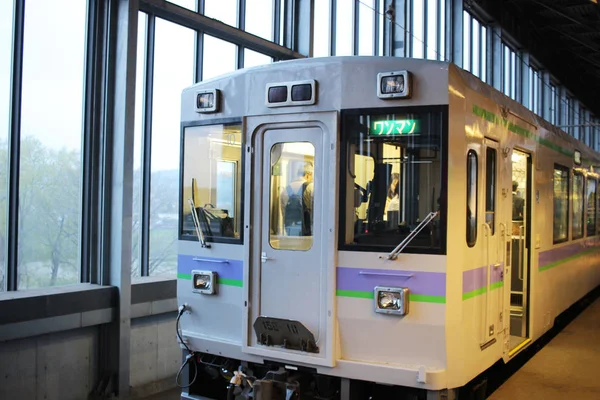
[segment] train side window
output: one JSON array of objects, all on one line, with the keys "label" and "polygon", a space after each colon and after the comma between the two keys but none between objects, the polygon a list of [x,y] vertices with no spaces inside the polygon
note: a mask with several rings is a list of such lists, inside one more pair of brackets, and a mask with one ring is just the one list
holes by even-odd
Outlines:
[{"label": "train side window", "polygon": [[486,152],[486,222],[490,227],[492,236],[495,232],[495,215],[496,175],[496,149],[487,147]]},{"label": "train side window", "polygon": [[553,176],[554,207],[553,226],[553,243],[559,243],[568,240],[568,218],[569,180],[569,171],[566,167],[555,164]]},{"label": "train side window", "polygon": [[473,150],[469,150],[467,154],[467,186],[466,223],[467,241],[468,247],[473,247],[475,245],[477,238],[477,198],[478,162],[478,158],[476,152]]},{"label": "train side window", "polygon": [[184,127],[184,131],[181,205],[180,214],[180,236],[197,236],[196,229],[190,203],[194,205],[197,221],[207,241],[219,241],[241,243],[242,199],[242,142],[241,125],[238,123]]},{"label": "train side window", "polygon": [[578,239],[584,237],[584,217],[585,197],[584,188],[585,190],[584,181],[584,175],[579,172],[574,172],[573,181],[572,198],[573,196],[572,225],[572,239]]},{"label": "train side window", "polygon": [[587,224],[587,236],[592,236],[596,235],[596,210],[597,188],[597,182],[595,178],[588,177],[587,180],[587,216],[586,220]]}]

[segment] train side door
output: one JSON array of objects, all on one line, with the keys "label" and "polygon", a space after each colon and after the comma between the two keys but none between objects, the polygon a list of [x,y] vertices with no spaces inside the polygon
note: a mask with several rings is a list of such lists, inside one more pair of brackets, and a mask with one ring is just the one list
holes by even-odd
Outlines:
[{"label": "train side door", "polygon": [[[333,310],[335,283],[335,269],[333,264],[334,240],[334,213],[331,208],[335,194],[335,150],[335,114],[322,114],[317,118],[309,114],[302,116],[289,115],[270,117],[268,122],[263,118],[248,119],[249,130],[254,128],[252,157],[249,170],[253,171],[250,181],[251,203],[249,210],[251,227],[248,259],[249,269],[247,298],[250,305],[246,323],[247,341],[243,350],[249,353],[294,362],[333,366]],[[311,117],[313,121],[298,121]]]},{"label": "train side door", "polygon": [[510,296],[509,307],[510,316],[509,325],[509,356],[515,354],[529,342],[528,315],[529,308],[528,295],[529,264],[530,244],[529,235],[531,218],[530,214],[531,206],[530,196],[531,190],[531,170],[532,158],[530,154],[514,149],[511,156],[511,195],[512,211],[509,235],[511,244],[510,265],[505,269],[510,275],[507,280],[509,288],[505,291]]},{"label": "train side door", "polygon": [[494,343],[497,335],[502,332],[503,309],[503,289],[504,275],[503,271],[504,261],[504,244],[506,240],[506,225],[503,221],[503,202],[501,203],[500,189],[502,185],[502,178],[507,173],[508,169],[503,158],[499,156],[499,144],[495,141],[486,137],[483,148],[484,168],[484,205],[485,219],[482,227],[484,244],[482,258],[484,262],[486,284],[487,290],[485,296],[483,337],[482,346]]}]

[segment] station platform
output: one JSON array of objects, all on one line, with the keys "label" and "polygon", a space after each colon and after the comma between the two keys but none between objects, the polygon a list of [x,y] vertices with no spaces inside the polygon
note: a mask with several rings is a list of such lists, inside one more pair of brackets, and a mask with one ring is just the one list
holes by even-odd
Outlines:
[{"label": "station platform", "polygon": [[526,363],[487,398],[491,400],[535,400],[539,399],[548,400],[568,399],[587,400],[600,400],[600,298],[597,299],[585,309],[572,321],[567,325]]}]

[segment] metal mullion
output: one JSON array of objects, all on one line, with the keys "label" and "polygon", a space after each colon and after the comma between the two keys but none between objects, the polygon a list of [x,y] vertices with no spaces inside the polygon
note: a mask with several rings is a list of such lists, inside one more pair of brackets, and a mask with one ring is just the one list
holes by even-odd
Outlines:
[{"label": "metal mullion", "polygon": [[101,59],[102,39],[99,33],[99,22],[101,22],[98,1],[88,0],[87,32],[85,82],[85,93],[83,141],[82,192],[82,215],[80,267],[80,282],[97,283],[97,265],[94,254],[96,247],[92,239],[96,237],[93,230],[97,225],[98,186],[97,181],[99,135],[96,134],[96,119],[100,112],[97,100],[97,94],[100,90],[98,76],[101,70],[98,66],[98,60]]},{"label": "metal mullion", "polygon": [[468,45],[470,49],[469,60],[469,70],[472,74],[473,68],[474,49],[473,26],[473,16],[469,13],[467,12],[468,17],[469,15],[468,21],[469,27],[468,25],[469,33],[469,41]]},{"label": "metal mullion", "polygon": [[331,23],[330,28],[330,55],[335,57],[336,53],[336,42],[337,34],[336,30],[337,22],[337,0],[330,0],[330,7],[331,11],[330,16]]},{"label": "metal mullion", "polygon": [[[238,0],[238,27],[240,30],[245,31],[246,4],[246,0]],[[244,47],[237,45],[237,52],[236,69],[240,69],[244,67]]]},{"label": "metal mullion", "polygon": [[381,11],[379,6],[380,4],[380,0],[374,0],[374,16],[373,14],[374,19],[373,23],[374,23],[373,33],[374,37],[373,44],[374,48],[373,55],[376,55],[381,56],[381,54],[379,54],[379,31],[380,27],[379,20],[380,20],[379,16]]},{"label": "metal mullion", "polygon": [[277,43],[277,44],[281,45],[281,37],[280,33],[281,25],[281,0],[273,0],[273,27],[272,38],[273,42]]},{"label": "metal mullion", "polygon": [[148,23],[146,35],[146,51],[144,76],[144,94],[142,138],[142,150],[141,154],[142,168],[142,189],[140,205],[142,209],[141,212],[141,276],[150,276],[149,256],[150,250],[150,227],[151,205],[151,166],[152,142],[153,89],[156,21],[155,15],[148,15],[147,19]]},{"label": "metal mullion", "polygon": [[[196,40],[195,63],[196,63],[195,70],[195,82],[200,82],[203,78],[203,64],[204,42],[204,32],[197,30],[196,33]],[[197,9],[199,14],[205,14],[205,0],[197,0]]]},{"label": "metal mullion", "polygon": [[479,75],[481,79],[484,75],[484,67],[483,60],[485,56],[484,52],[483,51],[483,44],[485,39],[483,36],[483,24],[478,19],[478,28],[479,32],[478,33],[479,41],[478,45],[479,49],[478,50],[479,58],[478,63],[479,61]]},{"label": "metal mullion", "polygon": [[360,0],[355,0],[353,6],[352,14],[354,23],[353,30],[353,55],[358,55],[359,49],[359,42],[358,37],[359,39],[360,10],[359,8]]},{"label": "metal mullion", "polygon": [[428,49],[428,11],[429,13],[428,6],[428,2],[427,0],[423,0],[423,18],[422,22],[423,26],[423,59],[426,60],[428,59],[428,53],[427,55]]},{"label": "metal mullion", "polygon": [[437,3],[436,27],[436,35],[437,39],[436,48],[437,54],[436,59],[441,61],[445,61],[445,53],[441,46],[442,38],[441,19],[441,15],[442,5],[446,2],[443,0],[438,0]]},{"label": "metal mullion", "polygon": [[20,155],[21,123],[23,64],[25,0],[15,0],[14,4],[12,70],[10,116],[10,124],[8,164],[8,206],[6,211],[7,231],[7,244],[6,252],[7,256],[6,291],[14,291],[18,289],[18,273],[17,269],[18,259],[19,195]]}]

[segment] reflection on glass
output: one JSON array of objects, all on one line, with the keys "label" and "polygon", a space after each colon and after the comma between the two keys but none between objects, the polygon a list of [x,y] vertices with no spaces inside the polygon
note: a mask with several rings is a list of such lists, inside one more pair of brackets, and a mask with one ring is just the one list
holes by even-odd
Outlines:
[{"label": "reflection on glass", "polygon": [[153,94],[150,206],[149,269],[150,275],[175,276],[177,260],[177,232],[179,167],[180,141],[180,105],[181,91],[194,82],[194,31],[176,24],[157,18],[156,23]]},{"label": "reflection on glass", "polygon": [[358,13],[359,11],[358,51],[358,55],[363,55],[367,56],[374,55],[374,33],[374,6],[375,0],[362,0],[359,4]]},{"label": "reflection on glass", "polygon": [[211,18],[218,20],[224,23],[232,26],[237,27],[237,0],[204,0],[204,15]]},{"label": "reflection on glass", "polygon": [[561,166],[555,166],[553,179],[554,195],[554,211],[553,234],[553,239],[554,243],[567,240],[568,218],[568,192],[569,188],[568,175],[568,169]]},{"label": "reflection on glass", "polygon": [[[416,112],[391,114],[348,114],[344,121],[345,130],[343,140],[348,158],[346,162],[347,180],[345,195],[344,233],[346,245],[365,247],[378,247],[389,251],[398,245],[428,214],[439,210],[441,198],[441,155],[442,120],[440,112]],[[439,249],[440,243],[439,217],[437,217],[408,244],[412,248]],[[411,129],[401,129],[409,124]]]},{"label": "reflection on glass", "polygon": [[473,53],[473,66],[472,71],[474,75],[480,77],[480,47],[479,49],[480,41],[480,26],[479,22],[475,19],[472,20],[473,25],[472,30],[473,35],[472,39]]},{"label": "reflection on glass", "polygon": [[272,58],[269,56],[248,49],[244,49],[244,66],[245,68],[262,65],[268,64],[272,62]]},{"label": "reflection on glass", "polygon": [[[14,2],[10,1],[0,2],[0,217],[0,245],[5,246],[7,235],[7,222],[5,217],[7,204],[7,192],[6,188],[7,182],[7,169],[8,157],[7,159],[9,129],[11,73],[12,32],[13,26],[12,19]],[[5,282],[5,256],[0,259],[0,292],[4,290]]]},{"label": "reflection on glass", "polygon": [[353,28],[354,24],[352,12],[354,8],[353,4],[354,0],[337,0],[336,17],[336,47],[335,56],[347,56],[353,54]]},{"label": "reflection on glass", "polygon": [[144,71],[145,67],[146,35],[147,14],[140,12],[138,14],[138,24],[136,70],[135,118],[134,121],[134,134],[133,189],[132,212],[132,244],[131,277],[137,277],[141,276],[141,202],[142,189],[141,185],[142,167],[141,155],[143,119],[144,91]]},{"label": "reflection on glass", "polygon": [[587,236],[591,236],[596,235],[596,206],[597,196],[596,191],[597,181],[593,178],[588,177],[587,182]]},{"label": "reflection on glass", "polygon": [[437,41],[437,32],[438,28],[437,19],[438,15],[437,11],[438,0],[427,0],[427,58],[433,60],[438,60]]},{"label": "reflection on glass", "polygon": [[223,74],[231,72],[236,70],[236,58],[237,46],[229,42],[204,34],[203,75],[203,80],[209,79]]},{"label": "reflection on glass", "polygon": [[171,3],[176,4],[180,6],[191,10],[194,11],[196,10],[196,0],[167,0]]},{"label": "reflection on glass", "polygon": [[[25,8],[21,137],[21,147],[19,199],[18,290],[23,289],[76,283],[80,281],[79,255],[81,224],[81,162],[82,116],[85,48],[86,2],[27,0]],[[51,94],[53,107],[40,107],[40,94]]]},{"label": "reflection on glass", "polygon": [[330,31],[331,27],[330,22],[330,17],[329,0],[315,0],[314,5],[314,31],[313,52],[314,57],[320,57],[329,56]]},{"label": "reflection on glass", "polygon": [[246,3],[245,30],[249,33],[253,34],[267,40],[272,41],[273,39],[273,0],[253,0]]},{"label": "reflection on glass", "polygon": [[243,189],[242,170],[241,166],[242,158],[241,125],[216,125],[189,127],[185,128],[184,135],[182,214],[180,227],[181,235],[192,236],[198,241],[196,229],[191,211],[190,200],[194,205],[195,211],[202,231],[207,241],[212,241],[216,238],[221,239],[239,239],[241,230],[241,194]]},{"label": "reflection on glass", "polygon": [[470,64],[471,35],[470,24],[471,18],[467,11],[463,11],[463,69],[470,71],[471,69]]},{"label": "reflection on glass", "polygon": [[270,231],[269,242],[273,249],[298,250],[307,250],[312,247],[313,237],[312,229],[314,225],[313,220],[314,211],[313,207],[314,201],[314,164],[315,149],[311,143],[303,142],[277,143],[270,150]]},{"label": "reflection on glass", "polygon": [[424,58],[424,0],[413,0],[413,17],[412,22],[413,26],[412,33],[412,44],[413,48],[412,53],[413,58]]},{"label": "reflection on glass", "polygon": [[485,26],[481,26],[481,35],[480,39],[481,43],[481,77],[482,81],[487,82],[487,29]]},{"label": "reflection on glass", "polygon": [[584,233],[584,222],[583,224],[585,199],[584,190],[584,178],[583,174],[579,173],[574,173],[573,180],[573,213],[572,238],[577,239],[583,237]]}]

